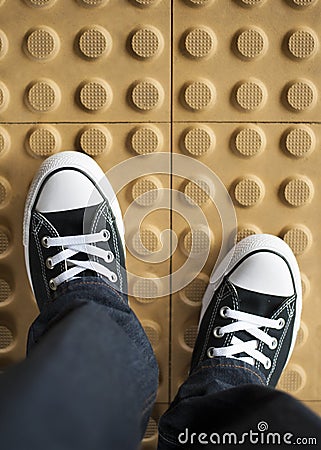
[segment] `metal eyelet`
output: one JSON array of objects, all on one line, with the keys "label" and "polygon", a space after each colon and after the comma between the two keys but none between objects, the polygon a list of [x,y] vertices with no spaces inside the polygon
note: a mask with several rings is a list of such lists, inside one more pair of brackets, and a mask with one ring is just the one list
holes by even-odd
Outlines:
[{"label": "metal eyelet", "polygon": [[52,261],[52,260],[51,258],[47,258],[46,263],[47,268],[51,270],[54,268]]},{"label": "metal eyelet", "polygon": [[285,324],[285,320],[283,318],[279,318],[278,321],[278,328],[276,329],[281,329],[283,328]]},{"label": "metal eyelet", "polygon": [[55,291],[57,290],[57,286],[54,280],[55,279],[51,279],[49,282],[49,286],[51,290]]},{"label": "metal eyelet", "polygon": [[114,273],[112,273],[109,278],[109,279],[111,282],[116,283],[118,279],[117,275]]},{"label": "metal eyelet", "polygon": [[43,247],[48,248],[49,248],[48,241],[48,237],[46,236],[42,238],[41,241]]},{"label": "metal eyelet", "polygon": [[112,252],[111,251],[107,251],[106,258],[106,262],[110,263],[111,262],[114,260],[114,256]]},{"label": "metal eyelet", "polygon": [[229,312],[230,308],[226,306],[224,306],[220,309],[220,313],[221,317],[226,318],[227,318],[227,315],[226,314],[228,310]]},{"label": "metal eyelet", "polygon": [[102,235],[105,240],[108,241],[110,237],[110,233],[109,231],[105,229],[105,230],[102,231]]},{"label": "metal eyelet", "polygon": [[272,340],[271,345],[269,345],[269,348],[272,350],[276,349],[278,344],[278,340],[275,338],[273,338],[273,342]]},{"label": "metal eyelet", "polygon": [[222,338],[224,335],[224,333],[219,332],[221,331],[221,327],[216,327],[213,329],[213,333],[214,337],[218,338]]},{"label": "metal eyelet", "polygon": [[213,357],[214,359],[213,347],[210,347],[207,351],[207,356],[212,359]]},{"label": "metal eyelet", "polygon": [[269,370],[271,368],[271,364],[272,364],[270,359],[267,359],[264,364],[264,368],[267,370]]}]

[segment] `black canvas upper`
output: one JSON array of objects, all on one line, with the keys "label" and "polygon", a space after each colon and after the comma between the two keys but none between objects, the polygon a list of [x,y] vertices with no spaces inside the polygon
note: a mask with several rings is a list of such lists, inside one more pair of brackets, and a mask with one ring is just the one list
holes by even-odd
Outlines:
[{"label": "black canvas upper", "polygon": [[[287,360],[292,340],[293,329],[296,310],[296,294],[289,297],[285,297],[263,294],[243,289],[232,284],[226,275],[216,291],[204,315],[201,323],[192,358],[191,372],[203,361],[209,358],[206,351],[211,347],[222,347],[229,346],[234,335],[240,339],[246,341],[256,339],[244,330],[226,334],[222,338],[214,337],[213,332],[214,328],[226,326],[235,321],[234,319],[221,317],[220,310],[223,306],[227,306],[232,309],[272,319],[284,318],[286,324],[281,330],[262,328],[262,330],[278,340],[278,345],[276,349],[272,350],[265,344],[260,341],[257,350],[261,351],[264,355],[271,359],[272,364],[270,369],[266,369],[259,361],[255,361],[255,365],[265,376],[268,385],[272,386],[276,385]],[[244,353],[236,355],[236,357],[249,356]]]},{"label": "black canvas upper", "polygon": [[115,218],[106,198],[104,201],[97,205],[88,207],[57,212],[40,213],[33,207],[29,235],[29,262],[34,292],[40,309],[43,303],[47,301],[52,301],[55,297],[55,292],[50,289],[49,284],[50,279],[54,278],[67,269],[65,260],[50,270],[46,265],[46,259],[55,255],[64,249],[57,247],[45,248],[42,244],[42,237],[74,236],[78,235],[98,233],[105,229],[109,231],[110,235],[110,240],[91,244],[112,252],[114,256],[114,260],[108,263],[100,258],[82,253],[78,253],[71,259],[96,261],[105,266],[116,274],[118,279],[116,283],[112,283],[106,278],[99,274],[88,269],[77,276],[82,277],[89,275],[103,278],[105,282],[109,284],[114,288],[123,292],[127,293],[127,278],[126,274],[124,250],[115,219]]}]

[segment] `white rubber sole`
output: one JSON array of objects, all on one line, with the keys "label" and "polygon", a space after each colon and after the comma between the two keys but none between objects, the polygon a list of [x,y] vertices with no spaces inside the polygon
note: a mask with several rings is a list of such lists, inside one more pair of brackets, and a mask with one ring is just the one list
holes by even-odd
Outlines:
[{"label": "white rubber sole", "polygon": [[224,277],[228,275],[233,269],[244,257],[260,250],[264,251],[269,250],[283,257],[287,262],[293,275],[293,279],[297,295],[296,314],[294,322],[291,345],[288,357],[285,366],[286,366],[292,354],[295,345],[297,333],[299,329],[302,307],[302,287],[299,267],[296,259],[290,247],[281,239],[275,236],[267,234],[258,234],[246,238],[241,241],[229,251],[217,268],[213,271],[210,278],[210,282],[203,297],[202,304],[202,309],[200,317],[199,326],[214,294],[214,293],[221,283]]},{"label": "white rubber sole", "polygon": [[100,189],[108,200],[116,220],[117,227],[123,244],[124,254],[126,250],[125,245],[125,230],[120,207],[114,190],[104,173],[97,163],[89,156],[76,151],[64,151],[56,154],[46,159],[35,176],[29,190],[25,205],[23,228],[23,240],[26,268],[31,287],[32,283],[29,265],[29,237],[31,216],[31,212],[44,181],[50,174],[62,168],[69,169],[78,169],[86,174]]}]

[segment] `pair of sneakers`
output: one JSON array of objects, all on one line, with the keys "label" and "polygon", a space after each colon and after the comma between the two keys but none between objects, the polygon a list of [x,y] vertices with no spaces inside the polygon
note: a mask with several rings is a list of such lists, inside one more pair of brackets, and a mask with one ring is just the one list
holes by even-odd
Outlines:
[{"label": "pair of sneakers", "polygon": [[[24,242],[26,266],[29,280],[40,310],[46,302],[54,300],[59,293],[59,286],[79,277],[96,276],[121,292],[127,292],[125,261],[124,227],[120,208],[112,188],[99,166],[89,156],[76,152],[63,152],[49,158],[43,163],[32,184],[27,199],[24,218]],[[198,335],[192,359],[192,371],[205,360],[217,357],[236,358],[254,366],[264,374],[268,385],[275,386],[293,350],[300,321],[302,300],[300,274],[295,257],[285,242],[274,236],[263,234],[245,238],[234,247],[211,276],[210,282],[204,295]]]}]

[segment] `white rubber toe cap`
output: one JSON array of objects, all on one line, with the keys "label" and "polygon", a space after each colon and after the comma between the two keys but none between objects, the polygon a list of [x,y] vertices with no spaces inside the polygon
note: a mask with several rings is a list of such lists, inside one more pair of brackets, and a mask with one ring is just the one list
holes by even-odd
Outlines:
[{"label": "white rubber toe cap", "polygon": [[70,210],[96,205],[104,201],[92,182],[83,174],[76,170],[66,169],[55,173],[47,180],[41,192],[36,205],[36,209],[42,213],[46,213]]},{"label": "white rubber toe cap", "polygon": [[288,297],[294,294],[294,289],[293,282],[289,268],[285,261],[279,256],[270,252],[258,252],[246,258],[232,273],[228,279],[235,285],[244,289],[270,295]]}]

